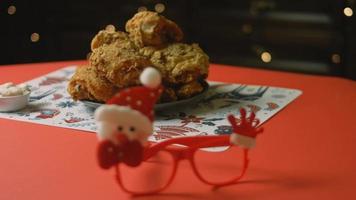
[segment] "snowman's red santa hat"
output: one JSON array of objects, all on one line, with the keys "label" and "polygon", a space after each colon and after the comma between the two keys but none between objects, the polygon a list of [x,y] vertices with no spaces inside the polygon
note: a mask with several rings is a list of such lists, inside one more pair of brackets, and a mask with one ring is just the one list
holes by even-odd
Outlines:
[{"label": "snowman's red santa hat", "polygon": [[[138,121],[145,121],[151,124],[151,129],[146,131],[150,131],[150,135],[152,132],[152,123],[154,119],[154,106],[157,101],[160,97],[163,90],[161,83],[161,77],[160,73],[157,69],[150,67],[146,67],[143,71],[140,76],[140,80],[143,86],[139,86],[125,89],[116,94],[116,95],[106,102],[106,104],[122,106],[126,107],[125,109],[131,110],[135,113],[135,117],[137,117]],[[112,117],[114,111],[119,109],[98,109],[95,114],[97,119],[107,119]]]},{"label": "snowman's red santa hat", "polygon": [[157,69],[150,67],[146,67],[140,76],[140,81],[145,86],[141,86],[124,89],[124,90],[116,94],[114,97],[107,101],[107,104],[112,104],[131,107],[131,109],[139,111],[143,116],[141,117],[147,117],[152,123],[154,119],[154,106],[163,91],[163,87],[161,85],[161,75]]}]

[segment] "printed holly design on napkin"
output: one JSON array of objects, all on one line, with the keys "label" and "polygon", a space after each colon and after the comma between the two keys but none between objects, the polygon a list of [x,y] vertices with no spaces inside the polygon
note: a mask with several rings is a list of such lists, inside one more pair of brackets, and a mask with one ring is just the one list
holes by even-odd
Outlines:
[{"label": "printed holly design on napkin", "polygon": [[[184,107],[175,107],[168,110],[156,112],[156,119],[154,123],[154,133],[150,138],[151,141],[157,141],[174,137],[198,135],[203,135],[230,134],[232,130],[226,118],[227,114],[232,114],[239,115],[238,111],[242,107],[246,108],[249,112],[255,112],[262,124],[299,96],[302,92],[298,90],[265,86],[246,85],[209,82],[210,87],[206,94],[197,104],[191,105],[184,105]],[[30,104],[24,109],[16,112],[8,113],[0,113],[0,117],[10,119],[61,127],[82,130],[92,132],[96,132],[96,126],[93,115],[94,111],[91,107],[88,107],[81,102],[74,101],[66,91],[68,81],[75,71],[76,66],[70,66],[26,82],[32,88]]]}]

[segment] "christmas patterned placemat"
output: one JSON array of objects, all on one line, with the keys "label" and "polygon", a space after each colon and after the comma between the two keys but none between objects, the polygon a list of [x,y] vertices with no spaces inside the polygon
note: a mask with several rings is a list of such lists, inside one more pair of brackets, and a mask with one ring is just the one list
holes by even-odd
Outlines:
[{"label": "christmas patterned placemat", "polygon": [[[156,119],[154,123],[154,133],[149,139],[155,141],[180,136],[204,135],[225,134],[230,134],[232,130],[226,118],[227,114],[239,115],[239,110],[242,106],[250,112],[255,112],[257,117],[263,123],[282,109],[295,99],[302,93],[300,90],[265,86],[234,84],[209,82],[209,90],[199,102],[193,105],[186,105],[168,110],[156,112]],[[92,132],[96,132],[96,126],[93,115],[94,110],[80,102],[74,101],[66,91],[68,81],[75,71],[76,66],[69,66],[45,75],[25,83],[30,85],[32,91],[29,105],[24,109],[16,112],[8,113],[0,113],[1,118],[23,121],[53,126],[82,130]]]}]

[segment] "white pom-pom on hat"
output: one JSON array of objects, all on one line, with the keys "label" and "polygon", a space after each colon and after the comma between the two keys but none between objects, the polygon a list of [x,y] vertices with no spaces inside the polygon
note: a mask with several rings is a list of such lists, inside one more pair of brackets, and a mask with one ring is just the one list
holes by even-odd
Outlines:
[{"label": "white pom-pom on hat", "polygon": [[160,72],[156,69],[152,67],[148,67],[144,69],[140,76],[140,80],[143,85],[150,88],[154,88],[158,87],[161,83],[161,76]]}]

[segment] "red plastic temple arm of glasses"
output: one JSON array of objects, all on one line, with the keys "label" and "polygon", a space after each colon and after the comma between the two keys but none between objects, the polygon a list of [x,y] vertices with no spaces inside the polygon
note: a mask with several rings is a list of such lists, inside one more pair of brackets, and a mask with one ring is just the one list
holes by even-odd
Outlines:
[{"label": "red plastic temple arm of glasses", "polygon": [[168,146],[176,144],[181,145],[187,146],[193,148],[202,148],[213,147],[226,146],[230,146],[230,135],[223,135],[221,136],[195,136],[183,137],[175,138],[167,140],[157,143],[155,143],[145,149],[145,157],[149,157],[154,154]]}]

